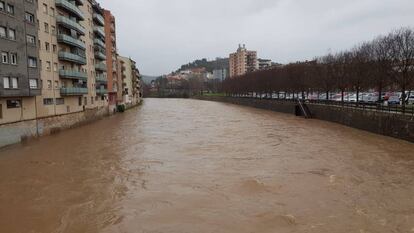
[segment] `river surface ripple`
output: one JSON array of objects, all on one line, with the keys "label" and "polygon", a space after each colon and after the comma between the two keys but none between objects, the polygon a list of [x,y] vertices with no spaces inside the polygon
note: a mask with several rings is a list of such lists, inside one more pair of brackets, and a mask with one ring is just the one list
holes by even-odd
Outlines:
[{"label": "river surface ripple", "polygon": [[316,120],[307,120],[284,114],[227,104],[193,100],[147,99],[140,107],[89,125],[0,150],[0,232],[5,233],[234,233],[283,233],[288,232],[333,233],[339,232],[372,233],[414,233],[414,144]]}]

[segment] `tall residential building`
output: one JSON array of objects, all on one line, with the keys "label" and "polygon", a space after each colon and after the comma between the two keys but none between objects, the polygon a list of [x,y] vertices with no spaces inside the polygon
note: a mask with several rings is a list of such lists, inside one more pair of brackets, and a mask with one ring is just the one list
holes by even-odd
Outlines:
[{"label": "tall residential building", "polygon": [[227,69],[217,69],[213,70],[213,75],[214,79],[220,80],[223,81],[227,78]]},{"label": "tall residential building", "polygon": [[114,106],[117,104],[118,80],[118,68],[117,55],[116,32],[116,25],[115,18],[109,10],[104,10],[105,28],[106,53],[107,72],[109,105]]},{"label": "tall residential building", "polygon": [[121,73],[122,97],[122,102],[126,104],[136,104],[140,102],[142,97],[141,82],[141,77],[138,70],[136,66],[136,62],[129,58],[120,56],[118,58],[121,69]]},{"label": "tall residential building", "polygon": [[243,75],[249,72],[252,72],[258,69],[257,52],[255,51],[250,51],[246,49],[245,45],[241,46],[240,44],[239,47],[236,53],[234,53],[230,54],[229,63],[230,78],[231,78]]},{"label": "tall residential building", "polygon": [[92,4],[92,27],[93,31],[89,39],[93,43],[94,57],[93,62],[90,64],[95,64],[93,68],[91,65],[91,67],[95,75],[95,79],[91,86],[92,92],[95,92],[95,95],[91,95],[95,97],[95,106],[108,106],[107,98],[108,90],[107,67],[106,58],[105,28],[104,9],[94,0],[90,0]]},{"label": "tall residential building", "polygon": [[42,91],[42,96],[36,97],[37,107],[37,117],[43,117],[66,114],[83,111],[85,104],[82,97],[88,93],[87,84],[87,79],[88,75],[84,67],[87,63],[86,54],[86,46],[84,41],[85,29],[81,24],[85,19],[85,15],[79,7],[83,5],[83,1],[51,0],[38,0],[38,15],[39,29],[38,33],[39,55],[41,67]]},{"label": "tall residential building", "polygon": [[37,6],[35,1],[16,1],[0,0],[0,51],[1,55],[0,68],[0,124],[32,119],[36,118],[35,109],[35,101],[33,97],[41,94],[39,74],[39,67],[37,33]]},{"label": "tall residential building", "polygon": [[258,59],[258,62],[259,70],[263,70],[268,69],[272,67],[272,60],[268,59]]}]

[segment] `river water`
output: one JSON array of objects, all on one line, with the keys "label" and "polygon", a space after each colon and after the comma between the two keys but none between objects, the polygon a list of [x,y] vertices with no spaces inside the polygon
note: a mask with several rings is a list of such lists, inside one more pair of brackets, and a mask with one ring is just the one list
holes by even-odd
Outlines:
[{"label": "river water", "polygon": [[141,107],[89,125],[0,150],[0,233],[234,233],[282,233],[289,232],[332,233],[341,232],[370,233],[414,232],[414,144],[316,120],[307,120],[284,114],[227,104],[193,100],[147,99]]}]

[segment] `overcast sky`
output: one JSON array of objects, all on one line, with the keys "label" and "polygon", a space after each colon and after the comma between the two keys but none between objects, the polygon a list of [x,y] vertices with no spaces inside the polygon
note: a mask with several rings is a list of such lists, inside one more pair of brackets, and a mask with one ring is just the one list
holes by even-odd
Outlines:
[{"label": "overcast sky", "polygon": [[128,56],[136,60],[142,74],[151,75],[159,75],[168,73],[193,60],[203,58],[227,57],[229,53],[235,51],[239,43],[246,44],[247,48],[258,51],[259,58],[268,58],[280,63],[287,63],[292,61],[309,59],[328,52],[349,48],[364,40],[368,40],[402,26],[414,26],[414,0],[100,0],[102,6],[112,11],[117,20],[117,28],[118,48],[121,55]]}]

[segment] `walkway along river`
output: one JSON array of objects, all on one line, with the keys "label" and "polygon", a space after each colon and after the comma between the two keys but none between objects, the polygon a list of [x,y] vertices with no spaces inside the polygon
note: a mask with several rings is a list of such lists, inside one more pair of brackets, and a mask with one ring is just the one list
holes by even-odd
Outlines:
[{"label": "walkway along river", "polygon": [[319,233],[347,232],[366,233],[414,232],[414,144],[353,129],[327,122],[298,118],[291,115],[220,103],[192,100],[147,99],[141,107],[86,126],[0,150],[0,232],[11,233],[189,233],[197,232],[234,233],[298,232]]}]

